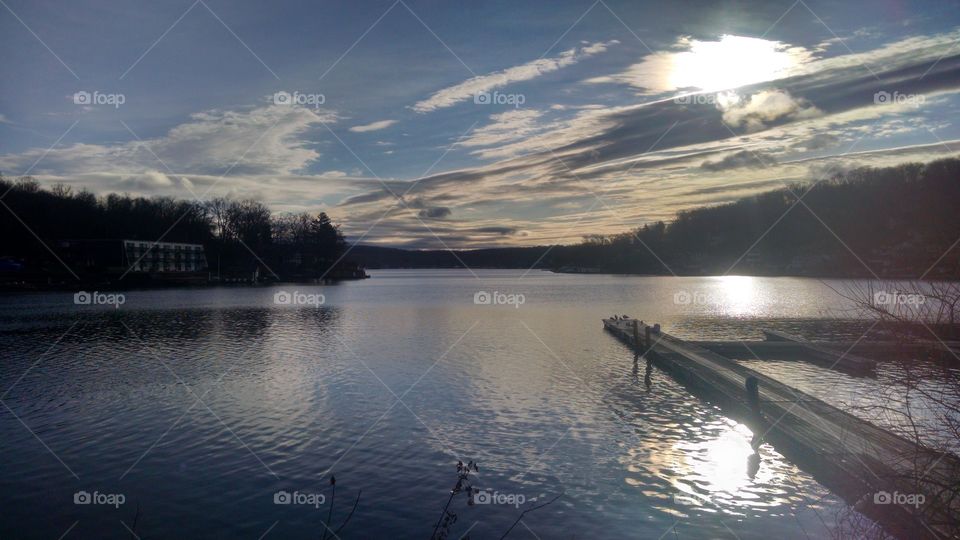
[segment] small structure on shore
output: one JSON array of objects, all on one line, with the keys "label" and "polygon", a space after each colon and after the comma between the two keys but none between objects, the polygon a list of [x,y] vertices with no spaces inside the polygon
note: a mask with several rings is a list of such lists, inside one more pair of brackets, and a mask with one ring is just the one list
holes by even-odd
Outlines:
[{"label": "small structure on shore", "polygon": [[84,271],[109,274],[115,273],[142,272],[161,274],[178,273],[206,272],[208,267],[203,244],[160,242],[125,239],[83,239],[81,240],[65,240],[60,243],[66,261],[80,272]]}]

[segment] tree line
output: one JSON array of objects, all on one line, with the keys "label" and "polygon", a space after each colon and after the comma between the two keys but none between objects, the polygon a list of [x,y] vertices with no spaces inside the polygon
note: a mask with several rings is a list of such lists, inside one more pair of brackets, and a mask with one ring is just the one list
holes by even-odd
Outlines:
[{"label": "tree line", "polygon": [[862,168],[838,173],[818,182],[792,185],[725,204],[680,212],[671,223],[657,222],[617,235],[587,237],[579,246],[557,250],[549,265],[596,266],[609,271],[661,274],[709,274],[734,273],[880,277],[960,277],[960,251],[954,243],[960,238],[960,221],[955,213],[960,206],[960,159],[945,159],[924,164],[912,163],[886,168]]},{"label": "tree line", "polygon": [[[609,235],[584,234],[582,243],[567,245],[449,251],[445,250],[416,251],[360,245],[350,251],[350,259],[371,269],[403,267],[540,268],[564,271],[683,275],[738,273],[742,274],[856,277],[889,277],[960,278],[960,221],[955,214],[960,205],[960,159],[950,158],[924,164],[910,163],[888,168],[858,168],[812,183],[799,183],[727,203],[680,212],[673,221],[650,223],[624,233]],[[263,203],[253,200],[214,199],[203,203],[163,197],[148,198],[114,194],[101,197],[60,185],[45,190],[29,177],[13,182],[0,178],[0,201],[12,211],[0,211],[0,223],[6,233],[0,240],[0,256],[13,256],[44,263],[53,271],[55,260],[35,236],[51,247],[60,238],[121,238],[199,243],[205,245],[210,266],[226,273],[261,268],[265,273],[288,274],[302,277],[324,271],[346,251],[345,238],[325,214],[272,214]]]},{"label": "tree line", "polygon": [[86,190],[77,192],[61,183],[45,190],[34,178],[26,177],[11,181],[0,177],[0,202],[8,209],[0,209],[0,224],[4,233],[0,238],[0,257],[16,260],[31,270],[59,274],[67,271],[57,260],[58,244],[67,240],[123,239],[203,244],[211,272],[248,275],[254,271],[277,278],[303,278],[316,277],[329,271],[345,251],[346,242],[338,226],[324,213],[273,213],[261,201],[215,198],[208,201],[192,201],[163,197],[134,197],[124,194],[111,194],[99,197]]},{"label": "tree line", "polygon": [[861,168],[832,175],[818,182],[799,183],[722,204],[679,212],[673,221],[649,223],[623,233],[608,235],[584,234],[582,243],[566,245],[448,251],[409,251],[360,245],[351,253],[366,267],[404,267],[539,268],[575,272],[601,272],[669,275],[714,275],[718,274],[791,275],[850,277],[891,277],[960,278],[960,247],[954,244],[960,237],[960,160],[951,158],[923,164],[912,163],[886,168]]}]

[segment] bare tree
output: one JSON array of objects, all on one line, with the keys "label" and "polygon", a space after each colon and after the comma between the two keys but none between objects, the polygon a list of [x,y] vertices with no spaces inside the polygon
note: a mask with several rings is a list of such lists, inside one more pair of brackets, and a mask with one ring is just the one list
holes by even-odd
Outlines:
[{"label": "bare tree", "polygon": [[[927,344],[927,353],[914,353],[896,363],[897,382],[893,385],[877,385],[876,393],[868,403],[847,404],[857,414],[913,442],[917,450],[913,455],[901,456],[897,464],[875,464],[879,468],[898,471],[892,484],[913,495],[913,509],[907,508],[934,537],[959,538],[960,534],[960,462],[956,456],[960,450],[960,360],[949,341],[957,336],[957,308],[960,303],[960,283],[919,281],[850,282],[835,291],[849,303],[857,316],[875,321],[885,337],[899,344]],[[855,511],[878,501],[863,500],[838,516],[838,534],[867,538],[883,538],[887,533]]]},{"label": "bare tree", "polygon": [[222,197],[218,197],[205,202],[208,213],[212,220],[214,233],[220,241],[224,241],[228,237],[227,222],[228,224],[227,212],[230,205],[230,201]]},{"label": "bare tree", "polygon": [[[450,509],[451,504],[456,496],[461,493],[465,495],[468,507],[476,504],[476,496],[480,493],[479,489],[473,486],[471,474],[479,473],[478,464],[471,460],[465,465],[459,460],[456,465],[457,475],[457,481],[451,490],[445,505],[431,535],[431,540],[445,540],[451,535],[451,530],[458,520],[458,514]],[[561,492],[548,501],[524,509],[499,539],[503,540],[509,535],[526,515],[556,502],[565,493]],[[464,540],[470,540],[465,532],[460,538]]]},{"label": "bare tree", "polygon": [[898,339],[943,341],[957,338],[958,309],[960,305],[960,282],[940,281],[904,280],[900,281],[858,281],[846,283],[840,288],[830,287],[851,304],[853,313],[860,318],[878,321],[881,327],[890,332]]}]

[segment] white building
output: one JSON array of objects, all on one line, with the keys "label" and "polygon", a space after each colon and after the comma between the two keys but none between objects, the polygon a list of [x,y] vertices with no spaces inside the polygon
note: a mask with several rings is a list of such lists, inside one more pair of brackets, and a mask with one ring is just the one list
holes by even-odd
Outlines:
[{"label": "white building", "polygon": [[142,241],[136,240],[123,240],[123,250],[127,266],[136,272],[193,272],[204,271],[208,268],[203,246],[199,244]]}]

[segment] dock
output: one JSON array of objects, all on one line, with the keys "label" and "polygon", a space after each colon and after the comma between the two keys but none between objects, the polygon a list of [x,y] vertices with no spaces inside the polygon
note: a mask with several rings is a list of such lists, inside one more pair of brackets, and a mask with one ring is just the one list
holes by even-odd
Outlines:
[{"label": "dock", "polygon": [[856,355],[848,351],[840,352],[815,344],[795,335],[784,332],[769,330],[761,330],[768,341],[793,343],[800,346],[808,359],[812,362],[828,369],[839,369],[859,373],[865,373],[874,371],[876,367],[876,362],[872,360]]},{"label": "dock", "polygon": [[753,358],[755,354],[765,356],[778,355],[774,358],[795,359],[797,353],[803,351],[805,345],[810,345],[828,350],[837,355],[841,355],[846,352],[878,358],[885,357],[895,354],[927,355],[952,352],[960,354],[960,344],[953,342],[944,342],[932,341],[912,343],[905,343],[887,340],[835,341],[803,341],[802,343],[774,340],[769,337],[764,340],[738,341],[728,340],[695,340],[687,342],[711,350],[725,356],[733,356],[744,359]]},{"label": "dock", "polygon": [[[720,407],[726,414],[747,424],[759,439],[768,442],[789,460],[865,515],[877,521],[890,533],[901,538],[931,538],[946,537],[940,532],[960,521],[960,501],[942,500],[943,486],[954,486],[960,476],[960,460],[955,455],[936,452],[874,425],[810,395],[746,367],[716,352],[672,336],[636,319],[603,319],[604,328],[655,365],[668,373],[695,395]],[[919,506],[884,504],[883,493],[922,494],[927,502]]]},{"label": "dock", "polygon": [[899,356],[934,358],[942,355],[949,358],[960,352],[954,342],[932,341],[922,341],[906,343],[889,340],[862,339],[855,341],[811,341],[786,332],[766,329],[760,329],[766,339],[746,341],[688,341],[687,343],[710,350],[723,356],[742,360],[759,358],[808,362],[828,369],[840,371],[855,376],[875,376],[878,363],[874,358],[883,359]]},{"label": "dock", "polygon": [[[752,360],[756,359],[792,361],[808,363],[856,377],[876,377],[880,362],[900,358],[924,358],[940,362],[960,356],[960,348],[949,343],[935,341],[907,343],[884,340],[838,341],[807,341],[797,337],[793,341],[779,340],[769,335],[763,340],[735,341],[731,340],[687,341],[692,345],[704,348],[723,356],[739,360]],[[761,330],[766,334],[774,331]]]}]

